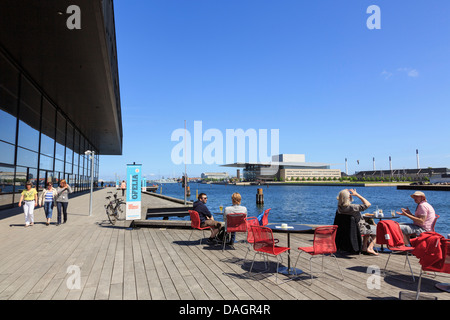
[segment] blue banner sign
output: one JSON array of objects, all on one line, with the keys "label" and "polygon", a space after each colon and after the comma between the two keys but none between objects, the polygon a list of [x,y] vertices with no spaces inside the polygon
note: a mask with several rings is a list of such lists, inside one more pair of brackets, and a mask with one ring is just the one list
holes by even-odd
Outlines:
[{"label": "blue banner sign", "polygon": [[134,165],[127,165],[127,177],[126,184],[127,182],[126,197],[126,220],[134,220],[141,219],[141,186],[142,178],[141,169],[142,165],[132,164]]}]

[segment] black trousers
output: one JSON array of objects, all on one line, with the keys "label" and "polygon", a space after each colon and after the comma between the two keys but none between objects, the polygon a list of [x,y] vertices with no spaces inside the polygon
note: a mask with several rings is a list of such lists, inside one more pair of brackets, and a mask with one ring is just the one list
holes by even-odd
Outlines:
[{"label": "black trousers", "polygon": [[67,220],[67,212],[68,202],[57,202],[57,223],[60,224],[61,224],[61,213],[63,213],[63,218],[64,218],[63,222],[65,223]]}]

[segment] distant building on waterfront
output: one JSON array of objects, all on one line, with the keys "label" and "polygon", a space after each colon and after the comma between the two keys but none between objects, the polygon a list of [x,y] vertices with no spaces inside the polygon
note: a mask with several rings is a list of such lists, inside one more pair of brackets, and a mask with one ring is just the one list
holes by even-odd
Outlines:
[{"label": "distant building on waterfront", "polygon": [[[48,180],[55,184],[64,178],[76,193],[89,190],[92,173],[95,185],[98,181],[99,165],[99,155],[121,155],[123,137],[114,16],[114,5],[112,0],[78,0],[71,2],[56,0],[41,1],[29,0],[1,0],[0,5],[0,200],[0,210],[17,206],[20,196],[19,191],[24,189],[25,181],[30,180],[40,191]],[[89,150],[95,152],[92,169],[90,156],[84,153]]]},{"label": "distant building on waterfront", "polygon": [[269,163],[236,163],[223,165],[223,167],[234,167],[243,168],[243,177],[245,181],[272,181],[276,180],[281,181],[289,181],[319,179],[339,179],[341,176],[341,171],[338,169],[331,169],[328,163],[306,162],[305,154],[280,154],[272,157],[272,161]]},{"label": "distant building on waterfront", "polygon": [[427,181],[432,179],[436,179],[439,177],[450,175],[450,169],[446,168],[423,168],[421,169],[404,169],[382,170],[362,171],[356,172],[354,176],[360,180],[364,179],[372,178],[381,179],[386,178],[390,178],[400,180],[423,181]]},{"label": "distant building on waterfront", "polygon": [[207,173],[202,173],[201,176],[202,179],[210,179],[225,180],[229,179],[229,174],[226,172],[205,172]]}]

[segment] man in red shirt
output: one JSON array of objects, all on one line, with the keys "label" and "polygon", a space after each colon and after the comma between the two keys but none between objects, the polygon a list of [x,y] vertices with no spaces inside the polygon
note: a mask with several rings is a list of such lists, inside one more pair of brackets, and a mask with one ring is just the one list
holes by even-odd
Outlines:
[{"label": "man in red shirt", "polygon": [[435,210],[427,201],[424,193],[420,191],[416,191],[415,193],[411,195],[417,205],[414,215],[407,207],[406,209],[402,208],[401,212],[397,212],[397,214],[405,216],[411,219],[414,223],[404,224],[400,224],[400,227],[404,235],[405,244],[409,244],[410,235],[414,234],[418,236],[423,232],[432,231],[432,225],[435,219]]}]

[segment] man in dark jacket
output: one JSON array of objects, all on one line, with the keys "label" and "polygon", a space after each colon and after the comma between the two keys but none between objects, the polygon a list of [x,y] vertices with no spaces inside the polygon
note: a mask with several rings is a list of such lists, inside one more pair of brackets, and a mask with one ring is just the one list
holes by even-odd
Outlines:
[{"label": "man in dark jacket", "polygon": [[208,208],[206,206],[207,198],[206,194],[202,193],[198,197],[198,201],[195,201],[193,205],[193,210],[198,212],[200,220],[200,226],[203,227],[207,227],[207,226],[211,227],[211,235],[209,239],[208,238],[208,243],[212,244],[221,227],[221,223],[214,220],[214,219]]}]

